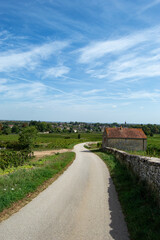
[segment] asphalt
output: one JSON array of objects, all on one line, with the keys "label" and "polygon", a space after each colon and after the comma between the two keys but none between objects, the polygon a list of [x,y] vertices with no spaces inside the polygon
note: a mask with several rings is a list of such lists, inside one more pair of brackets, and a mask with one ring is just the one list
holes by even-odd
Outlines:
[{"label": "asphalt", "polygon": [[72,165],[52,184],[18,212],[14,214],[8,219],[0,223],[0,240],[113,240],[129,240],[127,228],[117,196],[116,192],[105,163],[96,155],[92,153],[83,147],[83,144],[77,144],[74,149],[76,153],[76,158]]}]

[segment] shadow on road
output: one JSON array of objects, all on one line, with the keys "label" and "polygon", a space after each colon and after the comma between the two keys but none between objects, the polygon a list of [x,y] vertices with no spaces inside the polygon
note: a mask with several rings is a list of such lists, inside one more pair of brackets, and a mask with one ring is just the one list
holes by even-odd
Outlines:
[{"label": "shadow on road", "polygon": [[85,152],[90,153],[90,151],[88,150],[84,150],[79,152]]},{"label": "shadow on road", "polygon": [[127,229],[126,224],[124,220],[123,214],[121,210],[120,204],[118,200],[116,191],[113,183],[111,177],[109,180],[109,186],[108,190],[109,198],[109,208],[111,216],[111,222],[110,226],[112,229],[110,232],[110,234],[114,240],[129,240],[128,230]]}]

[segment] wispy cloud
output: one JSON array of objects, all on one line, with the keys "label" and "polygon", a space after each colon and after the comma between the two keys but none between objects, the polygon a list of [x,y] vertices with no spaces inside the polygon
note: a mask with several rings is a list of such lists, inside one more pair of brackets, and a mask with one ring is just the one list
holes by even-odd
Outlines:
[{"label": "wispy cloud", "polygon": [[50,77],[57,77],[55,78],[63,76],[64,74],[68,74],[70,70],[70,68],[65,66],[59,66],[57,67],[53,67],[45,70],[44,76],[45,78]]},{"label": "wispy cloud", "polygon": [[141,11],[140,10],[141,13],[144,12],[149,9],[159,4],[160,4],[160,0],[155,0],[153,1],[152,1],[143,7]]},{"label": "wispy cloud", "polygon": [[3,98],[9,100],[22,99],[26,100],[27,99],[34,100],[32,99],[37,99],[45,93],[46,93],[46,86],[42,83],[38,82],[22,83],[18,83],[10,81],[6,79],[0,79],[0,93]]},{"label": "wispy cloud", "polygon": [[40,63],[43,60],[45,60],[53,54],[55,54],[60,51],[68,45],[68,43],[66,42],[52,42],[50,43],[46,43],[42,45],[33,47],[29,50],[28,51],[24,51],[20,49],[5,52],[1,52],[0,61],[0,72],[6,72],[18,69],[19,68],[24,68],[34,69],[36,65]]},{"label": "wispy cloud", "polygon": [[[82,53],[80,57],[80,62],[87,63],[89,66],[86,71],[86,73],[95,78],[101,79],[105,79],[111,82],[116,81],[123,80],[127,81],[138,80],[143,78],[147,78],[156,77],[160,76],[160,50],[159,46],[160,42],[159,40],[160,36],[160,26],[153,28],[121,38],[117,40],[102,42],[104,43],[97,43],[92,46],[88,46],[82,49]],[[96,62],[95,61],[100,58],[101,58],[102,65],[92,65],[92,61]],[[111,43],[112,47],[108,47]]]},{"label": "wispy cloud", "polygon": [[102,89],[91,89],[93,90],[85,91],[81,94],[86,95],[91,95],[105,91]]},{"label": "wispy cloud", "polygon": [[105,78],[109,80],[108,81],[112,82],[121,80],[125,80],[129,81],[142,79],[143,78],[147,78],[156,77],[160,76],[160,63],[159,65],[160,59],[160,52],[159,54],[157,49],[157,53],[154,54],[150,52],[148,52],[146,56],[140,56],[139,53],[135,54],[127,54],[122,57],[118,57],[116,60],[112,61],[106,66],[100,69],[89,71],[87,72],[96,78],[103,79]]},{"label": "wispy cloud", "polygon": [[156,27],[156,28],[144,30],[145,31],[137,32],[136,33],[117,39],[104,41],[92,43],[85,47],[79,50],[80,54],[79,61],[81,63],[89,63],[93,61],[101,58],[109,54],[117,54],[133,48],[138,47],[142,44],[144,45],[147,42],[154,40],[154,42],[158,42],[160,41],[156,38],[160,36],[160,27]]}]

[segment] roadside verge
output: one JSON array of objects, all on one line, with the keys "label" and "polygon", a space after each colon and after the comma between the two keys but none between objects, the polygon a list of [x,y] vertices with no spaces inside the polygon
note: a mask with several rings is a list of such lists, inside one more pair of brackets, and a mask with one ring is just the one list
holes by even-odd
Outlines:
[{"label": "roadside verge", "polygon": [[10,174],[6,175],[0,177],[0,222],[6,219],[11,215],[16,212],[30,201],[57,179],[71,164],[75,158],[75,152],[69,152],[46,157],[41,159],[35,162],[32,162],[32,168],[26,169],[20,169]]},{"label": "roadside verge", "polygon": [[159,224],[160,222],[160,208],[159,208],[155,198],[148,190],[147,186],[142,182],[135,176],[130,174],[130,173],[125,166],[121,165],[121,163],[111,154],[106,153],[99,150],[92,150],[92,152],[96,153],[106,164],[108,168],[117,192],[118,196],[125,218],[130,236],[131,239],[142,240],[159,240],[160,232]]}]

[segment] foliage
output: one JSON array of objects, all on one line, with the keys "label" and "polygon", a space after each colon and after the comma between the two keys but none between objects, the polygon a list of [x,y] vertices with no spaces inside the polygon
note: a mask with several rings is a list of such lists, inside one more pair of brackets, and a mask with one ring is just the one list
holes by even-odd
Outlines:
[{"label": "foliage", "polygon": [[0,155],[0,168],[3,170],[9,167],[19,167],[17,166],[22,165],[28,160],[29,152],[25,151],[18,151],[20,152],[5,150],[1,150]]},{"label": "foliage", "polygon": [[139,182],[137,178],[129,173],[125,166],[123,166],[116,160],[114,156],[106,153],[98,152],[96,153],[104,160],[108,167],[110,171],[111,176],[115,185],[123,211],[128,227],[130,235],[130,239],[137,240],[159,240],[160,232],[159,224],[160,222],[160,210],[153,194],[151,194],[147,187],[143,182]]},{"label": "foliage", "polygon": [[35,149],[54,149],[67,148],[71,148],[76,144],[83,142],[93,141],[102,140],[102,134],[96,133],[81,133],[80,139],[78,139],[78,134],[76,133],[58,133],[54,133],[50,134],[38,134],[38,137],[36,143]]},{"label": "foliage", "polygon": [[25,149],[31,152],[34,146],[35,141],[37,136],[37,132],[36,128],[32,126],[33,127],[28,127],[24,128],[20,134],[19,135],[19,142],[21,146],[22,149]]},{"label": "foliage", "polygon": [[7,135],[11,133],[11,128],[9,126],[5,125],[4,125],[2,129],[2,134],[3,134]]},{"label": "foliage", "polygon": [[46,157],[45,158],[41,160],[41,164],[37,164],[37,165],[33,162],[30,163],[32,168],[23,169],[19,169],[19,170],[5,176],[0,176],[0,213],[4,209],[9,207],[13,203],[25,197],[30,193],[35,191],[36,190],[38,186],[42,185],[47,179],[51,178],[65,168],[70,162],[74,160],[75,156],[75,153],[71,152],[66,152],[68,153],[64,153],[57,155]]},{"label": "foliage", "polygon": [[18,134],[20,130],[18,126],[16,125],[15,124],[12,128],[12,133]]}]

